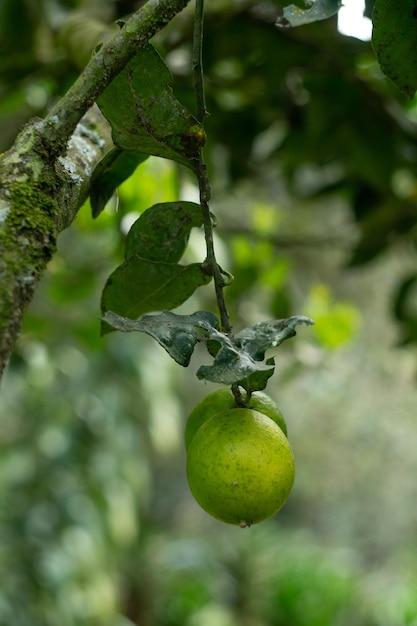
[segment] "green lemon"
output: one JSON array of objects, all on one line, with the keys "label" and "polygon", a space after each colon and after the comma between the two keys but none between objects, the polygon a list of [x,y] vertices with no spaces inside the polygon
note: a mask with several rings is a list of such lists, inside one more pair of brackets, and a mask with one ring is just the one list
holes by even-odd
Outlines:
[{"label": "green lemon", "polygon": [[243,408],[235,408],[218,413],[207,420],[196,433],[189,447],[187,461],[187,478],[192,494],[203,509],[212,516],[224,522],[245,527],[261,521],[275,514],[285,503],[291,491],[295,475],[295,467],[293,453],[286,436],[273,420],[255,410]]},{"label": "green lemon", "polygon": [[[234,395],[229,387],[225,387],[216,390],[207,395],[193,410],[187,419],[184,436],[186,449],[188,449],[195,434],[205,422],[216,414],[236,407]],[[273,420],[287,436],[287,427],[283,416],[280,410],[273,400],[266,394],[262,392],[254,392],[245,408],[248,408],[256,410]]]}]

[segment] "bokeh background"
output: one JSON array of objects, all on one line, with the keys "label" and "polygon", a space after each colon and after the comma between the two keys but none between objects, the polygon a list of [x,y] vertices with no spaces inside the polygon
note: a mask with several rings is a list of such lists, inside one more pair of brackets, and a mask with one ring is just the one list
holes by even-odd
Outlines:
[{"label": "bokeh background", "polygon": [[[297,464],[296,484],[289,501],[277,516],[247,530],[228,526],[208,517],[193,500],[185,481],[184,420],[196,402],[215,387],[196,378],[198,366],[211,360],[199,346],[188,369],[180,368],[149,336],[115,333],[99,338],[100,294],[107,277],[123,257],[123,238],[137,215],[156,202],[197,199],[196,183],[188,172],[162,159],[149,158],[123,186],[96,221],[87,203],[71,228],[60,236],[58,250],[30,308],[14,354],[0,389],[0,625],[26,626],[412,626],[417,624],[417,574],[416,288],[417,101],[405,100],[380,72],[369,42],[339,34],[336,19],[298,29],[278,31],[273,24],[281,6],[273,1],[213,1],[207,6],[205,56],[208,120],[207,160],[213,188],[212,210],[217,217],[216,248],[221,265],[236,276],[226,295],[235,330],[263,320],[298,314],[314,317],[315,328],[300,327],[297,336],[276,350],[276,371],[267,388],[285,415]],[[76,77],[77,71],[56,32],[66,14],[77,9],[108,24],[139,6],[129,1],[0,0],[0,149],[7,149],[21,124],[31,116],[43,114]],[[190,57],[191,11],[185,11],[154,41],[174,73],[174,89],[180,101],[194,109]],[[212,286],[199,289],[179,311],[216,310]],[[202,232],[192,232],[186,260],[203,260],[205,253]]]}]

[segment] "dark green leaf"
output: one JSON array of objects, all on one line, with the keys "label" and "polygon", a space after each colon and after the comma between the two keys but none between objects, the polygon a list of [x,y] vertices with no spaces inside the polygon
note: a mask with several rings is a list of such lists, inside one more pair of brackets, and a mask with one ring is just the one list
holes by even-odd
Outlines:
[{"label": "dark green leaf", "polygon": [[262,322],[244,329],[235,335],[235,342],[238,347],[244,350],[256,361],[260,361],[264,359],[265,353],[269,348],[277,347],[285,340],[296,335],[295,327],[300,324],[313,325],[314,323],[312,319],[302,316],[293,316],[286,319]]},{"label": "dark green leaf", "polygon": [[214,360],[213,365],[209,366],[201,366],[196,373],[198,378],[229,385],[240,381],[248,377],[255,372],[265,372],[273,369],[273,366],[256,361],[244,350],[240,350],[233,345],[229,337],[213,329],[208,334],[208,338],[219,343],[221,347]]},{"label": "dark green leaf", "polygon": [[205,311],[198,311],[190,315],[178,315],[169,311],[164,311],[160,314],[154,315],[144,315],[138,320],[132,320],[118,315],[111,311],[107,311],[101,319],[115,329],[125,332],[137,331],[146,333],[156,339],[159,343],[177,363],[185,367],[189,364],[195,346],[200,338],[195,328],[200,328],[207,331],[213,328],[218,329],[218,319],[213,313]]},{"label": "dark green leaf", "polygon": [[176,202],[157,204],[146,210],[131,227],[126,240],[125,255],[127,259],[135,253],[143,258],[170,263],[175,263],[179,261],[183,254],[187,244],[190,232],[192,227],[200,227],[202,223],[202,214],[200,205],[190,202],[180,201]]},{"label": "dark green leaf", "polygon": [[96,218],[101,212],[119,185],[132,175],[138,165],[147,159],[149,155],[136,152],[130,152],[124,151],[119,148],[113,148],[102,160],[93,171],[90,196],[93,218]]},{"label": "dark green leaf", "polygon": [[365,0],[365,3],[364,16],[370,19],[371,19],[372,15],[373,8],[375,3],[375,0]]},{"label": "dark green leaf", "polygon": [[403,279],[397,290],[394,299],[394,313],[396,318],[401,321],[404,322],[412,320],[415,322],[417,317],[417,311],[415,305],[416,300],[417,274],[413,272],[412,274]]},{"label": "dark green leaf", "polygon": [[[175,308],[181,304],[190,297],[197,287],[207,284],[212,279],[204,271],[201,264],[180,265],[157,262],[141,258],[137,255],[133,255],[117,268],[110,276],[103,291],[101,305],[102,313],[111,310],[123,316],[134,318],[149,312]],[[107,325],[102,328],[103,334],[111,329]]]},{"label": "dark green leaf", "polygon": [[415,0],[376,0],[373,12],[373,32],[372,43],[381,68],[384,73],[404,94],[410,98],[415,94],[417,87],[417,52],[416,48],[417,34],[417,20]]},{"label": "dark green leaf", "polygon": [[198,151],[204,143],[205,136],[202,127],[174,96],[172,90],[172,74],[153,46],[148,45],[141,49],[127,66],[112,82],[98,100],[98,105],[111,125],[115,144],[121,149],[155,155],[174,160],[195,170],[198,161]]},{"label": "dark green leaf", "polygon": [[393,312],[401,328],[401,334],[400,345],[404,345],[417,342],[417,311],[416,307],[417,279],[417,273],[412,273],[404,278],[398,287],[394,295],[393,308]]}]

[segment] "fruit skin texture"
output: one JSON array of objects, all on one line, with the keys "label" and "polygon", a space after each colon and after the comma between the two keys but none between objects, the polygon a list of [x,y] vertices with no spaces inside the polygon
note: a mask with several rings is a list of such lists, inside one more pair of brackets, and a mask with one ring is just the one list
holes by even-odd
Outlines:
[{"label": "fruit skin texture", "polygon": [[[194,436],[201,426],[210,418],[216,414],[232,408],[236,408],[234,395],[229,387],[225,387],[216,390],[207,395],[193,410],[190,414],[187,420],[185,430],[185,445],[187,451]],[[262,392],[254,392],[245,408],[253,409],[265,415],[274,421],[281,429],[286,436],[287,434],[287,427],[283,416],[280,410],[273,400],[266,394]]]},{"label": "fruit skin texture", "polygon": [[224,522],[244,527],[257,523],[275,514],[285,503],[291,491],[295,476],[295,465],[292,450],[288,441],[284,434],[274,421],[255,410],[243,408],[226,410],[211,417],[203,424],[195,435],[190,445],[187,460],[187,477],[191,492],[202,508],[212,516]]}]

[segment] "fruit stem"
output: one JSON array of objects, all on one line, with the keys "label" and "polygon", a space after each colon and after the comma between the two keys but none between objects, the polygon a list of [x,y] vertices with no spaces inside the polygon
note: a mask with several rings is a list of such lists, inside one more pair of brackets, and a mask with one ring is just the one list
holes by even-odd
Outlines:
[{"label": "fruit stem", "polygon": [[234,383],[231,387],[232,392],[235,398],[236,407],[244,407],[247,403],[249,399],[247,396],[245,400],[243,397],[238,383]]},{"label": "fruit stem", "polygon": [[[204,159],[203,148],[198,148],[198,164],[197,173],[201,206],[207,253],[206,263],[213,278],[217,303],[220,315],[221,330],[232,337],[232,330],[223,292],[225,281],[222,271],[216,260],[213,237],[213,224],[212,217],[209,207],[209,203],[211,196],[211,188]],[[193,39],[193,47],[192,60],[196,101],[196,118],[204,129],[204,120],[208,113],[206,108],[202,57],[204,10],[204,0],[196,0]]]}]

